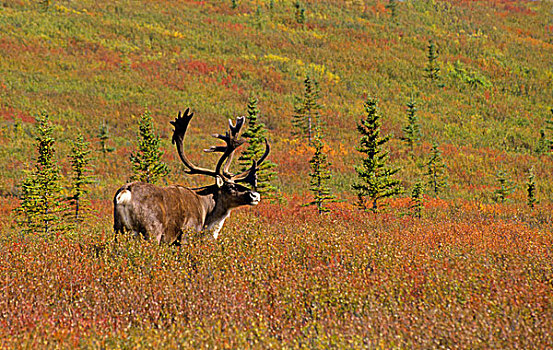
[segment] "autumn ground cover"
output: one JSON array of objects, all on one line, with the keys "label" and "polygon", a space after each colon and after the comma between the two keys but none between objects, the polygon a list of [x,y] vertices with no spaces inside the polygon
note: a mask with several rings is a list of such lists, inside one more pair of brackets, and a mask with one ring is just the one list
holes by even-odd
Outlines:
[{"label": "autumn ground cover", "polygon": [[[230,1],[13,1],[0,2],[0,146],[0,348],[55,348],[218,348],[553,348],[552,323],[553,256],[551,154],[536,152],[540,130],[551,116],[553,75],[550,64],[553,53],[552,3],[548,1],[399,1],[394,17],[387,1],[302,1],[306,20],[299,24],[294,1],[239,1],[235,9]],[[138,116],[148,109],[154,118],[171,173],[166,182],[199,185],[204,179],[184,178],[170,139],[170,124],[178,111],[190,106],[197,114],[188,140],[194,162],[209,164],[209,155],[199,155],[226,118],[244,114],[249,96],[258,97],[262,120],[269,130],[283,201],[240,210],[228,220],[219,241],[201,240],[180,249],[129,239],[114,244],[111,229],[111,199],[116,189],[130,177],[129,154],[136,149]],[[68,179],[70,142],[80,130],[92,144],[94,183],[90,186],[88,218],[81,227],[53,236],[23,235],[13,220],[12,209],[18,206],[21,180],[34,162],[35,116],[44,111],[52,117],[60,172]],[[357,135],[355,127],[363,113],[362,104],[369,94],[377,98],[383,115],[383,131],[391,134],[390,161],[402,169],[398,175],[408,193],[389,202],[389,209],[374,215],[353,208]],[[330,204],[330,214],[318,215],[314,209],[300,206],[310,200],[306,178],[313,149],[290,133],[294,97],[300,96],[306,73],[320,81],[327,149],[333,172],[331,187],[341,202]],[[438,200],[427,194],[421,219],[411,216],[409,190],[420,178],[433,142],[438,143],[448,169],[448,187]],[[411,153],[400,139],[406,119],[405,104],[416,99],[423,141]],[[503,169],[516,187],[506,203],[495,203],[496,173]],[[430,39],[438,46],[439,81],[433,82],[425,77],[426,50]],[[534,209],[527,208],[525,185],[529,168],[534,167],[538,203]],[[107,124],[109,153],[100,152],[99,129]]]},{"label": "autumn ground cover", "polygon": [[319,216],[311,207],[265,205],[253,210],[242,210],[229,222],[220,241],[202,240],[179,250],[131,239],[114,244],[109,238],[108,208],[103,209],[100,226],[79,233],[48,238],[19,235],[11,230],[1,238],[1,337],[3,347],[93,347],[154,348],[199,347],[246,348],[250,347],[351,348],[549,348],[553,343],[551,294],[553,290],[551,207],[539,212],[520,211],[510,206],[493,205],[481,207],[468,203],[447,204],[430,201],[427,205],[427,217],[420,219],[399,215],[403,203],[387,215],[362,214],[345,204],[336,205],[331,214]]}]

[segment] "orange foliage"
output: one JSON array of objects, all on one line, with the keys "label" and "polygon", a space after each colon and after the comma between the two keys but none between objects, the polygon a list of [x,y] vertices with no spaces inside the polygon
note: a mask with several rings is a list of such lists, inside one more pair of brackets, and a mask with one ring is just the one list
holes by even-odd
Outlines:
[{"label": "orange foliage", "polygon": [[23,121],[21,122],[29,123],[33,123],[35,122],[35,118],[31,116],[20,111],[18,111],[11,107],[0,107],[0,117],[5,120],[8,121],[13,121],[17,119]]}]

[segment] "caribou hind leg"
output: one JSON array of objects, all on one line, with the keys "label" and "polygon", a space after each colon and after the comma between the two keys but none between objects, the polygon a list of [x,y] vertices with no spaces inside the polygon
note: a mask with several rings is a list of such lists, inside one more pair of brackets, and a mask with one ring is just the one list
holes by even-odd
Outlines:
[{"label": "caribou hind leg", "polygon": [[131,204],[132,195],[128,186],[124,186],[118,190],[113,200],[114,204],[114,240],[117,244],[117,238],[118,234],[123,234],[127,231],[132,233],[135,237],[139,235],[139,233],[132,224],[130,209],[129,207]]}]

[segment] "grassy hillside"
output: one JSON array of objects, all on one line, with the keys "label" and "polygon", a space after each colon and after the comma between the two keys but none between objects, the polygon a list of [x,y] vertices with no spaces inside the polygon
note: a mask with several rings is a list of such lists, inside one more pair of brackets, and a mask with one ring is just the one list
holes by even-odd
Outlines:
[{"label": "grassy hillside", "polygon": [[[409,187],[418,174],[399,139],[406,120],[405,105],[412,96],[417,102],[424,143],[416,154],[424,157],[433,141],[440,143],[449,164],[452,197],[481,198],[494,183],[495,172],[504,168],[518,184],[523,184],[526,169],[534,164],[542,196],[549,201],[552,188],[546,178],[552,167],[550,157],[539,157],[533,151],[546,118],[551,117],[553,72],[549,61],[553,55],[552,6],[549,1],[399,2],[395,18],[381,1],[304,1],[305,24],[296,23],[294,1],[242,1],[232,10],[231,1],[135,2],[79,2],[51,1],[48,5],[14,0],[3,4],[0,20],[1,87],[2,153],[2,193],[17,193],[16,185],[33,154],[31,149],[33,117],[46,110],[57,124],[61,160],[67,152],[67,142],[80,129],[97,144],[97,133],[104,120],[109,125],[115,152],[109,156],[109,168],[98,162],[96,170],[102,188],[120,183],[129,175],[128,154],[135,147],[137,118],[147,107],[154,116],[174,172],[180,169],[169,141],[170,121],[178,110],[189,106],[197,113],[195,146],[201,147],[212,141],[206,136],[221,129],[227,117],[244,114],[249,95],[259,97],[263,121],[270,127],[274,146],[273,161],[280,163],[281,183],[287,192],[302,191],[305,185],[298,175],[307,172],[306,156],[289,159],[288,155],[305,151],[290,135],[294,96],[302,96],[302,82],[308,72],[318,80],[322,91],[323,117],[328,126],[328,140],[334,152],[330,157],[338,174],[334,183],[347,190],[351,181],[358,136],[354,127],[363,113],[362,104],[369,93],[379,99],[386,132],[393,133],[392,159],[405,168],[401,177]],[[433,40],[438,47],[439,81],[434,83],[424,76],[428,41]],[[94,195],[104,199],[103,192]]]},{"label": "grassy hillside", "polygon": [[[283,348],[553,348],[553,282],[552,156],[534,151],[546,120],[553,117],[553,2],[496,0],[468,1],[398,1],[394,12],[387,1],[349,0],[302,1],[303,23],[292,0],[238,0],[234,9],[231,1],[32,1],[0,1],[0,219],[0,286],[0,347],[158,348],[162,347]],[[190,185],[206,184],[207,179],[186,177],[170,139],[172,131],[169,121],[188,106],[195,112],[187,142],[192,160],[209,168],[215,159],[200,151],[213,143],[212,132],[223,132],[228,118],[245,114],[249,96],[256,96],[272,143],[271,160],[278,164],[278,184],[287,202],[238,210],[227,222],[219,241],[201,241],[180,250],[129,239],[113,245],[111,229],[111,201],[114,191],[131,177],[130,154],[137,149],[138,117],[148,109],[153,116],[171,173],[166,182]],[[21,180],[35,161],[35,116],[48,112],[54,125],[57,159],[65,176],[70,174],[70,144],[79,131],[91,142],[95,183],[91,186],[89,219],[80,228],[55,237],[23,236],[12,222],[11,209],[17,206]],[[401,169],[397,176],[408,191],[420,179],[433,142],[437,142],[447,165],[449,187],[440,200],[426,197],[422,219],[409,216],[409,194],[389,201],[389,211],[378,215],[360,212],[351,206],[354,165],[358,160],[356,126],[363,114],[363,103],[369,95],[378,98],[385,133],[393,135],[389,144],[391,163]],[[334,175],[330,186],[342,201],[331,205],[331,214],[322,216],[300,205],[309,201],[307,176],[313,149],[291,134],[295,98],[303,95],[303,81],[308,73],[319,82],[328,153]],[[416,100],[423,140],[412,156],[401,138],[407,120],[406,103]],[[499,205],[492,200],[500,169],[517,187],[508,202]],[[437,45],[439,78],[434,82],[425,75],[429,40]],[[538,207],[527,209],[525,181],[532,166],[536,175]],[[108,125],[110,154],[101,154],[99,134],[102,125]]]}]

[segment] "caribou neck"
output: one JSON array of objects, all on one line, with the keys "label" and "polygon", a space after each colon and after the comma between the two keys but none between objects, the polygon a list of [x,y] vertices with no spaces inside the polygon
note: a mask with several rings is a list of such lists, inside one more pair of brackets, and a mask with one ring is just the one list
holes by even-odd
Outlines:
[{"label": "caribou neck", "polygon": [[206,210],[206,214],[203,229],[205,230],[212,231],[214,238],[217,238],[218,234],[222,227],[226,218],[229,216],[231,209],[226,206],[221,199],[219,190],[216,185],[213,185],[202,188],[196,190],[196,192],[204,203],[204,206]]}]

